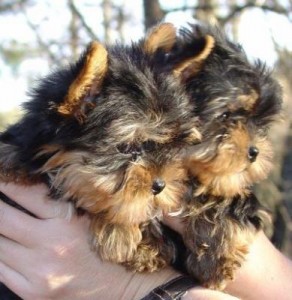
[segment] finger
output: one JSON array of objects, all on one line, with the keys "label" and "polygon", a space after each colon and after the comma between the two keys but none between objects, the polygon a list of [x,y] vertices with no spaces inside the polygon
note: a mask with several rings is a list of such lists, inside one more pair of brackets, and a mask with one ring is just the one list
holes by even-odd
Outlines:
[{"label": "finger", "polygon": [[166,225],[170,227],[172,229],[181,234],[183,234],[185,230],[184,226],[185,227],[182,217],[176,216],[172,216],[164,214],[162,222]]},{"label": "finger", "polygon": [[30,287],[30,282],[21,274],[9,267],[4,263],[0,261],[0,281],[11,290],[20,297],[24,297],[24,295],[29,293],[28,292]]},{"label": "finger", "polygon": [[13,207],[1,201],[0,202],[0,234],[1,234],[10,239],[23,245],[24,246],[29,247],[34,244],[33,241],[38,238],[35,232],[39,226],[41,221]]},{"label": "finger", "polygon": [[[0,261],[2,261],[6,265],[11,268],[21,273],[25,270],[24,268],[28,269],[27,268],[27,266],[32,264],[32,262],[33,258],[31,254],[31,250],[18,243],[3,236],[0,236]],[[37,264],[37,261],[33,263]]]},{"label": "finger", "polygon": [[0,183],[0,190],[6,195],[18,204],[32,213],[39,218],[44,219],[48,219],[53,218],[60,217],[64,218],[72,215],[72,205],[68,203],[61,201],[57,201],[53,200],[48,197],[48,191],[47,187],[43,184],[39,184],[31,186],[26,186],[18,185],[11,183]]}]

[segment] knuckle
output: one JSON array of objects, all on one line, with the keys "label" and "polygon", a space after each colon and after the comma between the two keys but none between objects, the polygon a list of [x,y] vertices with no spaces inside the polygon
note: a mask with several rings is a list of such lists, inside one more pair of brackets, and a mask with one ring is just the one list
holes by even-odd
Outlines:
[{"label": "knuckle", "polygon": [[36,271],[35,269],[35,278],[37,282],[38,280],[38,285],[46,287],[47,285],[48,280],[52,275],[52,274],[56,273],[56,268],[53,262],[49,264],[47,263],[42,263],[44,264],[39,265],[37,269]]}]

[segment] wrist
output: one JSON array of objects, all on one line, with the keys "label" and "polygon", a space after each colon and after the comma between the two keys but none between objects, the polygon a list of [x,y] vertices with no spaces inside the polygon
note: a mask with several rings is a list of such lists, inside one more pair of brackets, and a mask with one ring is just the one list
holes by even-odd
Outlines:
[{"label": "wrist", "polygon": [[160,299],[169,300],[181,300],[183,296],[187,293],[188,290],[198,285],[198,282],[189,276],[185,275],[180,275],[163,284],[155,288],[142,299],[140,300],[162,300]]},{"label": "wrist", "polygon": [[124,297],[125,300],[127,299],[139,300],[146,296],[147,295],[153,290],[159,286],[160,286],[180,276],[181,274],[177,272],[170,268],[166,268],[162,270],[161,271],[149,274],[143,273],[142,274],[136,273],[129,285],[127,289],[128,291],[127,293],[128,297]]},{"label": "wrist", "polygon": [[213,290],[209,290],[205,288],[201,287],[197,287],[192,289],[191,289],[180,299],[183,300],[229,300],[239,300],[239,298],[226,294],[226,293]]}]

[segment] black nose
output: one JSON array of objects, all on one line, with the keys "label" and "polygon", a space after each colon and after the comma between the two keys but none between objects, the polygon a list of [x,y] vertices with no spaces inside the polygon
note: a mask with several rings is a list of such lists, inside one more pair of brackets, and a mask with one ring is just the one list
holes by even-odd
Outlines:
[{"label": "black nose", "polygon": [[163,180],[159,179],[155,179],[153,182],[152,187],[152,191],[154,195],[156,195],[160,193],[165,187],[165,182]]},{"label": "black nose", "polygon": [[248,153],[248,157],[250,161],[250,162],[254,162],[256,159],[259,153],[259,151],[257,147],[251,146],[250,148],[249,146]]}]

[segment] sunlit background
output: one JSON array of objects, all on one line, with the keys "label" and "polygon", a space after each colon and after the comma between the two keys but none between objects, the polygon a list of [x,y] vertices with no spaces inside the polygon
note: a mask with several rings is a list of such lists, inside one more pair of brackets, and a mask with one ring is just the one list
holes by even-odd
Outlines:
[{"label": "sunlit background", "polygon": [[28,99],[26,93],[37,79],[57,67],[75,60],[88,42],[94,39],[110,44],[117,42],[124,43],[139,39],[149,27],[162,20],[173,22],[177,27],[185,25],[189,22],[199,21],[210,22],[224,28],[232,40],[242,44],[250,59],[260,58],[273,68],[276,76],[283,86],[285,94],[284,100],[285,114],[281,124],[272,129],[272,137],[275,147],[275,169],[269,180],[260,185],[257,189],[258,196],[272,210],[275,224],[274,228],[268,228],[268,234],[281,250],[292,256],[292,225],[291,221],[292,209],[292,153],[292,121],[290,116],[292,111],[291,89],[292,75],[292,0],[257,0],[253,1],[241,0],[209,0],[205,1],[177,0],[66,0],[0,0],[0,86],[1,90],[0,107],[0,128],[4,127],[20,116],[19,105]]}]

